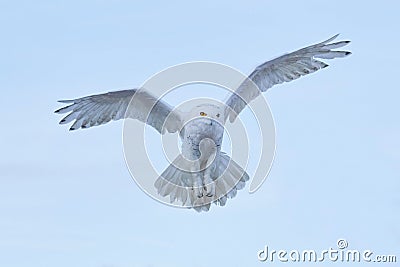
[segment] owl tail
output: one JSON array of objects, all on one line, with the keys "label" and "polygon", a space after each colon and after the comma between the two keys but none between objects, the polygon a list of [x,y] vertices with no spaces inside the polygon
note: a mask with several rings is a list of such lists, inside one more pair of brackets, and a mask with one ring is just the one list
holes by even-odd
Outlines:
[{"label": "owl tail", "polygon": [[[177,157],[172,164],[167,167],[167,168],[156,181],[154,185],[161,196],[165,197],[169,196],[170,203],[189,208],[193,208],[199,212],[209,210],[211,203],[222,206],[226,204],[227,199],[235,197],[238,191],[244,188],[245,184],[249,179],[248,174],[233,160],[226,154],[221,152],[216,159],[216,164],[211,173],[212,181],[208,184],[203,184],[199,186],[215,186],[215,193],[211,196],[204,195],[200,197],[196,194],[195,186],[198,186],[195,181],[200,177],[203,182],[204,170],[196,173],[185,171],[175,166],[184,166],[181,164],[189,164],[180,156]],[[190,170],[190,166],[187,166],[186,170]]]}]

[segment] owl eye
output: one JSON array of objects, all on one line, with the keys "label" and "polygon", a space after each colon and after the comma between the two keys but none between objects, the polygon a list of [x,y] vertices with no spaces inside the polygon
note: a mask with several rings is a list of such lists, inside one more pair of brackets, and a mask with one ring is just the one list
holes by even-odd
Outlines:
[{"label": "owl eye", "polygon": [[207,116],[207,114],[203,112],[200,112],[200,116]]}]

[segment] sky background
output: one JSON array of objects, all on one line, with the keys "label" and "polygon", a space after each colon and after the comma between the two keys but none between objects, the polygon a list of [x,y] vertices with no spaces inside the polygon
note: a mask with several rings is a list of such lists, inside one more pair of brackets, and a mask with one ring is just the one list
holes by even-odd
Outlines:
[{"label": "sky background", "polygon": [[[350,249],[371,249],[377,254],[395,254],[400,262],[400,158],[399,91],[397,79],[400,72],[398,49],[400,45],[398,32],[400,5],[397,1],[241,1],[205,1],[188,3],[173,1],[148,1],[141,3],[130,1],[0,1],[1,62],[0,69],[2,127],[0,133],[0,266],[16,267],[29,266],[121,267],[260,266],[271,264],[257,261],[257,252],[267,245],[272,249],[299,250],[336,248],[337,238],[346,238]],[[69,132],[67,127],[57,125],[61,117],[52,112],[60,106],[56,100],[140,86],[147,78],[169,66],[189,61],[205,60],[223,63],[249,74],[259,63],[279,55],[328,38],[337,33],[342,33],[339,38],[353,41],[347,48],[354,53],[349,58],[330,61],[330,67],[289,84],[277,86],[265,94],[275,119],[276,129],[276,156],[271,172],[263,186],[253,195],[243,190],[223,208],[213,206],[208,213],[172,208],[155,201],[142,192],[132,179],[125,164],[122,148],[122,120],[91,129]]]}]

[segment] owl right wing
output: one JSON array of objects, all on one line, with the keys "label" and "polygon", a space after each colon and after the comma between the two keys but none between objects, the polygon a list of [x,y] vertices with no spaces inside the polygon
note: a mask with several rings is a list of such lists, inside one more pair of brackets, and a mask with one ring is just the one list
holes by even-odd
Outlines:
[{"label": "owl right wing", "polygon": [[71,100],[62,100],[58,102],[70,104],[55,111],[56,114],[70,113],[60,121],[60,124],[66,124],[74,121],[69,130],[75,130],[81,128],[87,128],[104,124],[112,120],[117,120],[127,118],[137,119],[155,128],[159,133],[164,134],[166,131],[171,132],[176,132],[180,130],[182,126],[182,117],[179,111],[175,110],[171,106],[157,98],[144,89],[130,89],[132,90],[115,91],[102,94],[88,96]]}]

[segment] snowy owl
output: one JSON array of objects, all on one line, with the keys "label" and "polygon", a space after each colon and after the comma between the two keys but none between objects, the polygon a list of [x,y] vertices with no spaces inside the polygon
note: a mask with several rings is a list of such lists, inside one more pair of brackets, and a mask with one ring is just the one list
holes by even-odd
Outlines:
[{"label": "snowy owl", "polygon": [[[235,197],[237,190],[243,189],[249,177],[246,171],[221,150],[224,131],[224,125],[228,120],[233,123],[237,116],[246,106],[250,102],[273,86],[284,82],[288,82],[329,66],[319,59],[330,59],[347,56],[352,52],[332,50],[347,45],[350,41],[332,42],[338,34],[327,40],[278,57],[259,65],[247,78],[256,85],[257,90],[252,90],[244,83],[239,86],[234,94],[229,94],[224,104],[219,105],[207,103],[196,106],[189,112],[184,112],[174,108],[144,89],[135,89],[111,92],[69,100],[62,100],[58,102],[69,104],[55,111],[55,113],[70,113],[61,120],[59,124],[66,124],[74,121],[70,130],[101,125],[113,120],[128,118],[139,120],[153,127],[160,133],[178,133],[181,140],[181,154],[167,168],[154,183],[157,193],[164,197],[169,196],[171,203],[178,202],[198,211],[208,211],[212,203],[222,206],[226,204],[227,199]],[[132,97],[136,100],[131,102]]]}]

